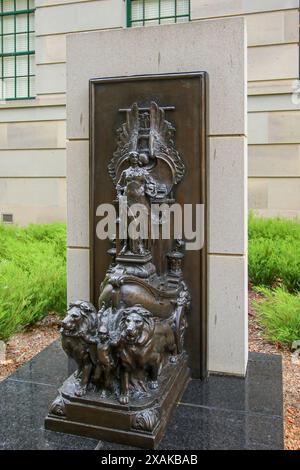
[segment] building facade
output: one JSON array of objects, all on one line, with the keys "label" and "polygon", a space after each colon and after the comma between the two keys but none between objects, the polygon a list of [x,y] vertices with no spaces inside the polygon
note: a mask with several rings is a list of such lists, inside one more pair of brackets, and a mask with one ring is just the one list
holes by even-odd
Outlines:
[{"label": "building facade", "polygon": [[[248,128],[249,158],[249,207],[262,215],[300,216],[300,88],[298,94],[297,83],[299,76],[299,0],[78,0],[0,0],[0,8],[0,101],[0,213],[3,221],[24,224],[31,222],[48,222],[66,219],[66,98],[66,35],[71,33],[130,27],[144,27],[163,23],[194,21],[234,16],[246,16],[248,32]],[[222,86],[222,70],[220,70],[220,86]]]}]

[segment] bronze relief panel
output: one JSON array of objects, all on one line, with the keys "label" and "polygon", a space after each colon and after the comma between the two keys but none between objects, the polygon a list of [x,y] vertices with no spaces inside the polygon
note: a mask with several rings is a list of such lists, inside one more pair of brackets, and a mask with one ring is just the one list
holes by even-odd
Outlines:
[{"label": "bronze relief panel", "polygon": [[[202,230],[206,231],[206,182],[205,73],[181,74],[90,80],[90,183],[91,303],[84,299],[71,303],[61,327],[63,350],[77,363],[77,371],[66,380],[51,407],[45,422],[48,429],[85,435],[145,447],[155,447],[161,439],[171,413],[181,396],[190,377],[201,378],[206,377],[206,241],[193,250],[186,236],[186,205],[193,209],[202,204],[203,210]],[[103,221],[104,211],[113,212],[112,231],[106,238]],[[174,221],[179,213],[184,230],[179,232]],[[171,231],[166,234],[164,230],[168,225]]]},{"label": "bronze relief panel", "polygon": [[[119,155],[125,145],[124,124],[133,132],[129,150],[137,150],[146,161],[140,170],[146,169],[149,178],[156,181],[156,196],[152,195],[149,199],[161,202],[167,194],[169,200],[181,204],[204,204],[206,219],[206,84],[207,78],[206,73],[196,73],[130,77],[122,77],[118,79],[96,79],[90,81],[90,104],[91,108],[90,135],[90,177],[91,299],[96,305],[99,297],[99,288],[112,258],[106,254],[111,248],[109,240],[99,240],[96,235],[96,226],[99,220],[95,215],[98,205],[116,200],[116,184],[121,192],[122,180],[122,170],[124,181],[127,166]],[[206,373],[206,339],[207,335],[206,308],[206,239],[204,246],[200,251],[185,251],[183,267],[183,276],[190,290],[192,299],[191,309],[186,336],[186,345],[189,356],[189,364],[194,378],[204,377]],[[152,258],[159,274],[163,273],[167,270],[168,258],[164,255],[171,249],[168,240],[153,241]],[[156,153],[154,136],[156,132],[160,134],[160,140],[157,145],[172,141],[169,159],[173,162],[173,166],[163,159],[158,159],[158,164],[151,168],[151,153]],[[140,136],[134,129],[135,114],[139,114]],[[158,112],[154,120],[155,110],[150,108],[153,102],[163,113],[163,117]],[[153,136],[143,139],[144,129],[150,129]],[[163,125],[166,120],[170,128]],[[118,160],[118,167],[114,170],[114,166]],[[133,107],[128,118],[128,111]]]}]

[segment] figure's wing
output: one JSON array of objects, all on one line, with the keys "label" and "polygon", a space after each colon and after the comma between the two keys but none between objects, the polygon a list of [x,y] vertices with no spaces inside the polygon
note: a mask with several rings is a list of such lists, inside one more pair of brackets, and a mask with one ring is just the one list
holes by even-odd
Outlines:
[{"label": "figure's wing", "polygon": [[173,175],[173,181],[176,185],[182,179],[185,173],[185,166],[181,157],[175,147],[174,139],[175,129],[170,122],[165,119],[165,113],[163,109],[158,106],[155,102],[151,102],[150,111],[150,125],[149,144],[150,156],[153,157],[160,158],[166,162],[171,168]]},{"label": "figure's wing", "polygon": [[117,147],[108,165],[108,170],[109,174],[114,182],[117,183],[117,178],[118,170],[124,161],[128,158],[129,152],[137,149],[138,134],[139,126],[139,112],[137,103],[134,103],[131,108],[126,114],[126,121],[117,131]]}]

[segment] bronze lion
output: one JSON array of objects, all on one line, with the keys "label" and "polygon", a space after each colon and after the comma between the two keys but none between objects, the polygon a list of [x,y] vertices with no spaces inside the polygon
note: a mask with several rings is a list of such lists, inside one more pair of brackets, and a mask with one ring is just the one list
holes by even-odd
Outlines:
[{"label": "bronze lion", "polygon": [[121,392],[119,402],[126,405],[129,401],[129,385],[132,374],[138,371],[145,371],[150,379],[148,384],[150,389],[156,389],[158,386],[158,377],[165,359],[176,352],[176,347],[173,329],[168,321],[162,322],[156,322],[151,313],[140,305],[137,305],[123,310],[119,323],[120,337],[120,342],[118,348],[118,353],[120,364]]},{"label": "bronze lion", "polygon": [[62,346],[67,355],[73,359],[78,364],[78,369],[76,374],[79,379],[79,384],[75,392],[76,396],[83,396],[86,392],[88,383],[89,383],[93,367],[93,358],[96,354],[92,350],[96,347],[93,343],[92,337],[96,335],[98,323],[97,312],[93,305],[91,303],[84,301],[78,301],[70,304],[66,316],[61,324]]}]

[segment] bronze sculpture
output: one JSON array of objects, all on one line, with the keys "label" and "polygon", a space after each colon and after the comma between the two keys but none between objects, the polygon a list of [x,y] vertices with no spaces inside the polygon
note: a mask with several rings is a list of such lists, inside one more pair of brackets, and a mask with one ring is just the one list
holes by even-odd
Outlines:
[{"label": "bronze sculpture", "polygon": [[[150,212],[150,197],[155,197],[157,193],[156,185],[155,181],[144,167],[148,157],[144,154],[140,155],[137,151],[131,151],[129,154],[129,159],[130,165],[128,169],[123,170],[123,171],[116,187],[117,193],[117,197],[124,196],[127,198],[128,210],[128,222],[135,224],[135,217],[131,210],[131,206],[135,204],[143,205],[143,206],[148,213]],[[132,238],[128,237],[126,242],[123,247],[120,254],[125,254],[127,251],[132,254],[136,254],[145,255],[145,249],[142,239],[133,240]]]},{"label": "bronze sculpture", "polygon": [[[163,254],[168,269],[159,274],[153,260],[155,246],[149,233],[133,240],[128,233],[123,240],[118,232],[111,242],[111,247],[108,252],[112,259],[99,290],[99,311],[90,302],[78,301],[70,304],[66,317],[62,323],[62,345],[68,356],[76,361],[78,369],[62,386],[59,396],[52,405],[46,421],[46,428],[77,433],[149,447],[157,445],[166,424],[166,420],[187,382],[189,375],[184,339],[191,299],[188,287],[183,278],[184,240],[167,240],[168,249]],[[153,101],[148,107],[139,108],[136,102],[126,112],[126,120],[117,131],[117,147],[109,164],[108,171],[115,185],[117,201],[123,197],[127,197],[128,213],[128,226],[137,224],[134,205],[144,206],[149,221],[160,225],[160,220],[151,220],[151,203],[171,205],[174,201],[174,188],[184,178],[185,165],[175,146],[175,127],[165,119],[165,110]]]}]

